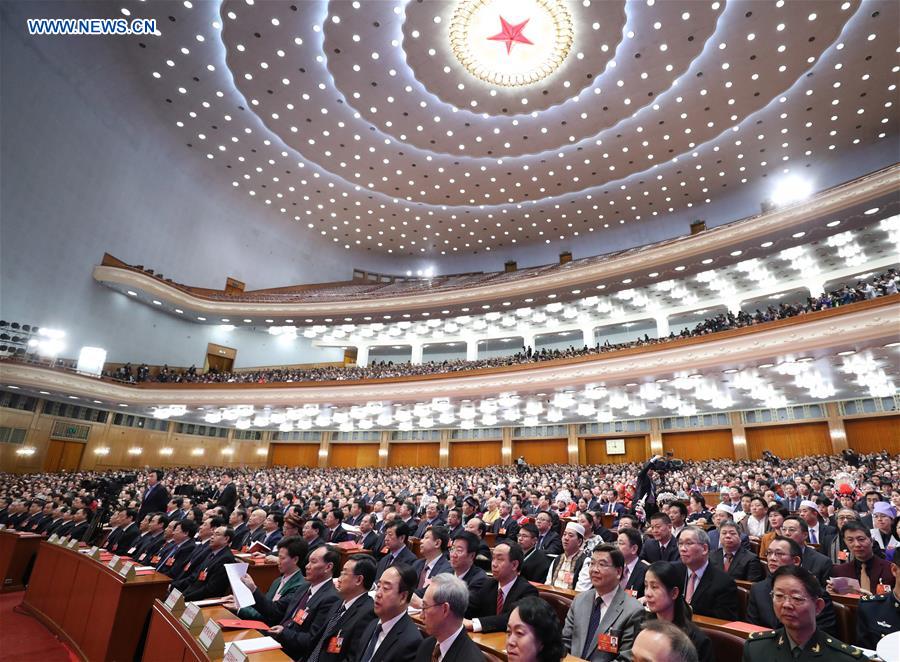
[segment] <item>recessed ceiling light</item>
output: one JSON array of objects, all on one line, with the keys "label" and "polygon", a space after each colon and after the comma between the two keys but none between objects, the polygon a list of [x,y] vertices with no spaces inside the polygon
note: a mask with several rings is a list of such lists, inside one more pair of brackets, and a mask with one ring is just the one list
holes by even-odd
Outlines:
[{"label": "recessed ceiling light", "polygon": [[725,369],[727,370],[723,370],[723,374],[734,374],[738,372],[738,370],[736,369]]},{"label": "recessed ceiling light", "polygon": [[243,319],[243,322],[246,323],[252,323],[252,319]]},{"label": "recessed ceiling light", "polygon": [[835,220],[826,224],[826,226],[830,228],[833,227],[840,225],[841,221],[839,220]]},{"label": "recessed ceiling light", "polygon": [[50,392],[44,391],[42,390],[38,392],[43,395],[50,395]]},{"label": "recessed ceiling light", "polygon": [[800,231],[793,234],[792,235],[793,238],[800,238],[804,237],[806,233],[804,231]]},{"label": "recessed ceiling light", "polygon": [[175,311],[178,314],[183,314],[183,310],[176,308]]},{"label": "recessed ceiling light", "polygon": [[137,294],[135,291],[129,290],[128,289],[127,294],[130,296],[137,296]]},{"label": "recessed ceiling light", "polygon": [[153,305],[157,305],[158,306],[162,305],[162,302],[158,300],[152,300]]},{"label": "recessed ceiling light", "polygon": [[764,363],[758,365],[758,368],[763,369],[767,369],[773,367],[773,364],[771,363]]},{"label": "recessed ceiling light", "polygon": [[206,318],[204,317],[197,317],[197,320],[200,321],[206,321]]},{"label": "recessed ceiling light", "polygon": [[879,208],[878,207],[874,207],[869,209],[864,212],[865,215],[872,215],[878,212]]},{"label": "recessed ceiling light", "polygon": [[773,244],[773,242],[771,241],[767,241],[760,244],[761,249],[762,248],[767,248],[772,246]]}]

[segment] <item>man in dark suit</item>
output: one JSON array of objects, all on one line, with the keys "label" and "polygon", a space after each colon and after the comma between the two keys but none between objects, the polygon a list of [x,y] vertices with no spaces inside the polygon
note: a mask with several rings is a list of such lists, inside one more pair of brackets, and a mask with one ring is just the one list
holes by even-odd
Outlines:
[{"label": "man in dark suit", "polygon": [[190,557],[196,544],[193,538],[197,530],[197,525],[193,520],[183,519],[177,521],[174,529],[172,543],[169,548],[161,552],[159,561],[156,565],[157,571],[174,578]]},{"label": "man in dark suit", "polygon": [[237,562],[229,547],[234,531],[221,525],[215,531],[210,539],[209,546],[209,552],[201,562],[196,564],[186,575],[172,584],[182,592],[186,601],[199,600],[212,597],[219,597],[230,593],[230,586],[224,565]]},{"label": "man in dark suit", "polygon": [[73,517],[73,524],[66,534],[72,539],[81,541],[88,529],[90,513],[87,508],[79,508],[75,510]]},{"label": "man in dark suit", "polygon": [[233,483],[233,474],[229,471],[224,471],[220,480],[220,485],[213,495],[212,500],[213,506],[220,506],[226,509],[229,513],[236,507],[238,499],[236,487]]},{"label": "man in dark suit", "polygon": [[794,512],[798,510],[802,499],[797,493],[796,486],[793,482],[785,482],[782,487],[784,495],[780,505],[790,512]]},{"label": "man in dark suit", "polygon": [[455,508],[448,511],[447,516],[447,526],[449,531],[449,535],[451,540],[464,530],[462,522],[462,512],[458,509]]},{"label": "man in dark suit", "polygon": [[250,533],[247,521],[249,517],[247,511],[242,508],[236,508],[230,513],[229,522],[234,531],[234,537],[231,543],[231,548],[236,551],[240,551],[243,548]]},{"label": "man in dark suit", "polygon": [[110,534],[106,542],[105,548],[109,551],[115,553],[123,553],[134,546],[135,542],[140,534],[139,528],[136,522],[137,514],[135,510],[128,508],[124,508],[115,513],[116,521],[116,527]]},{"label": "man in dark suit", "polygon": [[168,520],[164,514],[156,513],[150,517],[150,525],[148,533],[139,549],[135,553],[133,557],[140,565],[152,565],[152,559],[162,547],[165,543],[165,531],[168,525]]},{"label": "man in dark suit", "polygon": [[173,580],[177,581],[189,576],[194,568],[198,565],[202,563],[210,552],[210,543],[212,536],[217,528],[226,526],[226,522],[221,517],[215,516],[203,520],[198,526],[196,539],[194,548],[188,557],[186,562],[180,569],[176,568],[172,574]]},{"label": "man in dark suit", "polygon": [[517,538],[519,545],[523,548],[524,558],[520,574],[529,581],[541,583],[546,577],[550,564],[550,560],[543,551],[537,548],[538,531],[534,524],[527,523],[520,526]]},{"label": "man in dark suit", "polygon": [[460,579],[468,586],[472,602],[476,600],[479,593],[487,583],[487,576],[484,570],[473,564],[480,544],[476,535],[468,531],[464,531],[453,540],[450,547],[449,557],[454,576]]},{"label": "man in dark suit", "polygon": [[277,544],[284,535],[282,529],[284,521],[284,517],[280,511],[275,510],[267,515],[263,527],[264,534],[261,540],[262,544],[272,550],[276,549]]},{"label": "man in dark suit", "polygon": [[643,546],[641,558],[649,563],[662,560],[672,562],[678,561],[679,557],[677,542],[672,534],[672,525],[670,517],[661,511],[652,515],[650,519],[650,528],[653,538],[645,541]]},{"label": "man in dark suit", "polygon": [[267,620],[277,618],[280,624],[269,629],[267,633],[281,643],[286,654],[295,659],[305,659],[309,656],[322,632],[328,624],[329,614],[334,606],[340,603],[341,599],[332,582],[333,572],[340,560],[339,554],[331,548],[323,546],[308,554],[305,575],[309,587],[304,591],[293,596],[289,604],[285,605],[280,602],[270,602],[257,588],[253,594],[257,601],[256,608]]},{"label": "man in dark suit", "polygon": [[439,525],[443,524],[443,520],[440,517],[438,510],[437,504],[433,502],[429,502],[425,509],[425,515],[419,522],[415,532],[414,537],[421,539],[428,527],[435,525]]},{"label": "man in dark suit", "polygon": [[166,509],[165,514],[169,517],[170,521],[183,519],[187,512],[183,509],[184,497],[177,496],[170,499]]},{"label": "man in dark suit", "polygon": [[[436,659],[446,662],[482,662],[485,658],[476,644],[469,638],[463,625],[464,618],[469,602],[470,592],[463,580],[453,575],[445,574],[434,577],[424,595],[422,616],[426,631],[430,636],[420,644],[415,657],[415,662],[432,662]],[[466,532],[460,536],[475,536]],[[460,541],[458,537],[454,545]]]},{"label": "man in dark suit", "polygon": [[492,574],[476,597],[474,603],[470,602],[467,614],[472,619],[463,621],[467,631],[482,632],[505,632],[510,615],[520,600],[529,596],[538,596],[538,590],[518,573],[524,558],[524,553],[518,543],[504,541],[499,543],[493,548],[491,566]]},{"label": "man in dark suit", "polygon": [[416,560],[413,566],[418,579],[415,592],[411,602],[413,607],[421,608],[421,599],[424,595],[425,590],[434,576],[443,573],[452,573],[453,569],[447,557],[447,552],[449,544],[449,535],[446,526],[437,525],[428,528],[421,541],[420,552],[423,558]]},{"label": "man in dark suit", "polygon": [[350,537],[347,531],[342,527],[343,515],[343,511],[339,509],[333,509],[325,515],[324,523],[326,528],[325,539],[326,543],[335,544],[347,541]]},{"label": "man in dark suit", "polygon": [[358,540],[364,549],[374,552],[379,538],[378,534],[374,529],[377,517],[373,514],[367,514],[362,519],[359,526],[360,530],[360,535]]},{"label": "man in dark suit", "polygon": [[412,566],[416,560],[416,556],[407,546],[409,531],[408,527],[402,522],[396,519],[385,524],[384,537],[384,543],[388,550],[386,554],[379,560],[376,572],[376,582],[387,568],[400,563]]},{"label": "man in dark suit", "polygon": [[817,505],[813,500],[803,500],[800,505],[799,512],[800,517],[806,522],[808,528],[807,533],[807,539],[810,544],[819,545],[819,549],[827,552],[830,547],[833,540],[837,535],[837,528],[822,521]]},{"label": "man in dark suit", "polygon": [[808,526],[805,520],[797,515],[784,519],[781,530],[784,535],[793,539],[802,549],[801,566],[817,577],[822,587],[826,587],[828,579],[831,575],[833,564],[830,559],[807,545]]},{"label": "man in dark suit", "polygon": [[500,515],[491,526],[491,530],[495,535],[498,541],[504,539],[512,541],[516,541],[519,528],[518,524],[511,514],[511,509],[508,501],[502,501],[499,506]]},{"label": "man in dark suit", "polygon": [[347,525],[358,527],[366,514],[366,503],[362,500],[356,500],[351,503],[349,517],[346,518],[344,523],[349,524]]},{"label": "man in dark suit", "polygon": [[861,588],[870,593],[875,594],[879,584],[894,587],[894,577],[891,563],[874,555],[874,542],[871,531],[858,522],[850,522],[844,525],[841,533],[854,559],[832,567],[831,577],[843,577],[855,579],[859,582]]},{"label": "man in dark suit", "polygon": [[147,514],[159,512],[162,513],[166,511],[170,497],[166,487],[161,482],[163,478],[163,472],[159,469],[151,469],[147,475],[147,486],[143,493],[140,507],[138,513],[138,521],[142,520]]},{"label": "man in dark suit", "polygon": [[[747,621],[756,625],[773,628],[781,627],[774,610],[771,597],[773,586],[772,576],[777,569],[786,565],[801,565],[802,548],[792,539],[778,535],[771,543],[767,551],[767,568],[770,574],[766,579],[751,586],[747,609]],[[837,622],[836,615],[830,598],[825,591],[821,590],[820,596],[824,602],[824,607],[816,619],[817,627],[836,636]]]},{"label": "man in dark suit", "polygon": [[352,556],[347,560],[338,577],[337,588],[341,600],[333,605],[327,616],[326,624],[308,657],[306,662],[342,662],[356,659],[363,652],[365,644],[362,639],[362,635],[371,621],[375,619],[372,598],[366,595],[374,582],[375,570],[375,561],[366,553]]},{"label": "man in dark suit", "polygon": [[707,533],[698,527],[690,526],[684,528],[678,539],[678,546],[683,579],[683,587],[685,600],[696,614],[734,620],[739,618],[737,587],[734,580],[723,571],[709,562],[709,543]]},{"label": "man in dark suit", "polygon": [[416,575],[410,566],[401,564],[387,568],[377,585],[374,601],[374,611],[377,618],[370,623],[360,638],[362,651],[354,662],[413,662],[422,638],[417,626],[408,615],[407,611],[416,583]]},{"label": "man in dark suit", "polygon": [[549,555],[558,555],[562,553],[563,547],[559,534],[552,530],[553,521],[549,512],[540,512],[535,516],[535,521],[539,534],[537,543],[537,547]]},{"label": "man in dark suit", "polygon": [[763,567],[757,556],[741,546],[741,533],[738,526],[733,521],[729,520],[719,526],[718,532],[720,537],[721,547],[710,554],[710,563],[727,573],[733,580],[747,580],[753,582],[761,581],[766,576]]}]

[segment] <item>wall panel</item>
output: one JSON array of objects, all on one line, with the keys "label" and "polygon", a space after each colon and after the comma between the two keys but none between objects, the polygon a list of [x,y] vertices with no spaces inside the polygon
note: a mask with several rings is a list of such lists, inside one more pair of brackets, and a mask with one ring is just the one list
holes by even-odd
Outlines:
[{"label": "wall panel", "polygon": [[757,427],[749,427],[745,429],[748,451],[750,459],[760,459],[764,450],[769,450],[777,456],[786,458],[811,455],[826,454],[833,454],[827,422]]},{"label": "wall panel", "polygon": [[662,440],[664,451],[673,451],[674,457],[686,460],[724,459],[735,459],[731,429],[726,430],[702,430],[683,432],[663,433]]},{"label": "wall panel", "polygon": [[390,444],[389,449],[388,466],[407,466],[411,467],[430,466],[439,467],[440,443],[395,442]]},{"label": "wall panel", "polygon": [[318,457],[319,443],[309,443],[287,444],[277,443],[269,445],[269,466],[308,467],[316,467],[318,464]]},{"label": "wall panel", "polygon": [[485,441],[453,442],[449,443],[449,467],[480,467],[501,464],[502,450],[502,443],[499,439],[495,441]]},{"label": "wall panel", "polygon": [[329,467],[336,467],[347,468],[358,467],[376,467],[379,465],[378,456],[379,444],[332,443],[330,447]]},{"label": "wall panel", "polygon": [[514,440],[512,444],[512,456],[514,460],[520,456],[524,456],[526,462],[533,465],[552,464],[568,464],[567,439],[534,439],[532,440]]},{"label": "wall panel", "polygon": [[585,453],[585,463],[590,464],[610,464],[643,463],[650,457],[649,450],[649,435],[626,437],[617,435],[608,437],[612,439],[625,438],[625,455],[606,455],[606,437],[584,439]]},{"label": "wall panel", "polygon": [[900,416],[890,416],[848,420],[843,421],[847,435],[849,447],[861,453],[871,453],[886,450],[895,454],[900,448]]}]

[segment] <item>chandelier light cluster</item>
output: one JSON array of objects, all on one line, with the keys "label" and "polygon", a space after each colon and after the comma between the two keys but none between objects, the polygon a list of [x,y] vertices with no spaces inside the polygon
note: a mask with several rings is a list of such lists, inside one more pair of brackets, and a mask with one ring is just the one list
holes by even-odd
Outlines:
[{"label": "chandelier light cluster", "polygon": [[573,44],[574,36],[572,17],[562,0],[465,0],[459,3],[451,19],[449,32],[452,53],[470,74],[490,84],[511,87],[530,85],[547,77],[556,71],[566,58]]}]

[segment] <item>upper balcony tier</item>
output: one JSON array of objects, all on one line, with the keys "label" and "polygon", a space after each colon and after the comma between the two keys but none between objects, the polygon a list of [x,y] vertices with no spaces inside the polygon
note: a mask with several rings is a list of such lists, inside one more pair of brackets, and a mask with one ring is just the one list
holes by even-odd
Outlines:
[{"label": "upper balcony tier", "polygon": [[827,190],[804,202],[765,212],[696,234],[614,253],[578,259],[565,263],[526,268],[510,272],[469,273],[422,279],[358,279],[345,282],[305,285],[243,292],[238,283],[221,290],[191,287],[105,254],[102,264],[94,268],[93,277],[99,282],[166,311],[199,322],[219,323],[222,318],[257,324],[314,324],[334,318],[355,322],[387,314],[403,313],[420,316],[452,316],[501,304],[512,306],[577,299],[585,291],[602,288],[607,293],[690,276],[821,240],[835,232],[860,228],[900,211],[900,163]]}]

